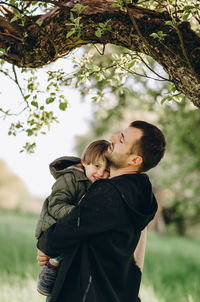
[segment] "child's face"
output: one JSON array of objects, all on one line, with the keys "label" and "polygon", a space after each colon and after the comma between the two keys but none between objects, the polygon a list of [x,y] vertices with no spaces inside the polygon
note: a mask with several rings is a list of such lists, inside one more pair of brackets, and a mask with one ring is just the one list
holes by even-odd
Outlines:
[{"label": "child's face", "polygon": [[87,177],[93,182],[94,182],[99,179],[105,178],[109,178],[110,173],[108,168],[107,165],[107,161],[105,159],[101,158],[99,158],[95,163],[87,164],[83,163],[83,164],[85,168],[85,172]]}]

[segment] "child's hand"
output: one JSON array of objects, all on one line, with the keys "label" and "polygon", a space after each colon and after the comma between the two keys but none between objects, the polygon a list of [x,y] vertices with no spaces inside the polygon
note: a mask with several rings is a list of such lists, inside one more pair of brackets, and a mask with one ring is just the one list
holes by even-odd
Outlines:
[{"label": "child's hand", "polygon": [[50,257],[45,254],[40,250],[38,249],[37,255],[37,259],[38,265],[42,266],[46,264],[50,258]]}]

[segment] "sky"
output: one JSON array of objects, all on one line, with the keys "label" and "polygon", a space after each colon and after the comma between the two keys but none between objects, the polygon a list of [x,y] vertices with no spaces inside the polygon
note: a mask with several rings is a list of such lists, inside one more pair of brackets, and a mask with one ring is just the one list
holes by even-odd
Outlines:
[{"label": "sky", "polygon": [[[60,156],[71,155],[77,155],[73,149],[75,136],[83,134],[87,131],[88,125],[88,121],[92,115],[91,101],[81,101],[78,90],[66,88],[64,91],[69,101],[70,105],[65,112],[57,110],[56,115],[59,120],[59,124],[55,123],[52,126],[50,132],[37,138],[37,147],[35,153],[30,155],[24,152],[20,153],[21,148],[25,144],[27,137],[22,135],[12,136],[8,136],[9,120],[4,120],[0,119],[0,137],[1,141],[0,154],[0,159],[5,160],[10,170],[20,177],[25,184],[29,192],[34,196],[43,198],[51,193],[51,187],[55,181],[49,170],[49,163]],[[20,99],[19,91],[11,81],[4,76],[0,75],[0,92],[1,104],[6,104],[13,107],[17,99]],[[62,59],[57,62],[53,63],[52,70],[63,67],[69,72],[72,67],[70,60],[62,60]],[[41,71],[41,80],[43,75],[43,71]]]}]

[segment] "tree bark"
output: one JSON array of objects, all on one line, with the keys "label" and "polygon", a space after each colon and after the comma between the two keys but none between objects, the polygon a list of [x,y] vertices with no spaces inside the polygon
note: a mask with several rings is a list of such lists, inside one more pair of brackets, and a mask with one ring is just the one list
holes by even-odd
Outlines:
[{"label": "tree bark", "polygon": [[[72,27],[66,24],[71,23],[70,16],[70,11],[75,2],[71,1],[57,1],[57,6],[52,9],[44,15],[29,17],[23,27],[18,25],[17,21],[10,23],[10,16],[5,14],[5,17],[0,16],[0,47],[8,50],[3,57],[8,62],[21,67],[41,67],[54,61],[63,56],[67,55],[74,49],[90,43],[100,43],[105,44],[110,43],[122,46],[127,48],[150,56],[162,66],[169,76],[169,80],[173,82],[178,90],[188,97],[192,101],[195,106],[200,107],[200,37],[190,28],[190,24],[185,22],[179,25],[178,29],[165,24],[166,20],[171,20],[167,12],[160,13],[137,6],[129,6],[125,12],[111,6],[112,0],[79,0],[79,3],[87,6],[86,10],[81,14],[81,34],[79,38],[76,33],[67,38],[65,37]],[[109,19],[109,24],[112,28],[112,31],[106,31],[99,39],[95,34],[100,22],[104,22]],[[166,36],[161,40],[150,37],[151,33],[156,33],[161,30]],[[41,26],[35,23],[42,22]]]}]

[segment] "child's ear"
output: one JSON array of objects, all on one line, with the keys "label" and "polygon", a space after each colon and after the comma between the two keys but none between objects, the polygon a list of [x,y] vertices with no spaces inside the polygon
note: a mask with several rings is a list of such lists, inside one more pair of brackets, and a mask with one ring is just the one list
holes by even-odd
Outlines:
[{"label": "child's ear", "polygon": [[81,164],[85,167],[86,164],[85,161],[81,161]]}]

